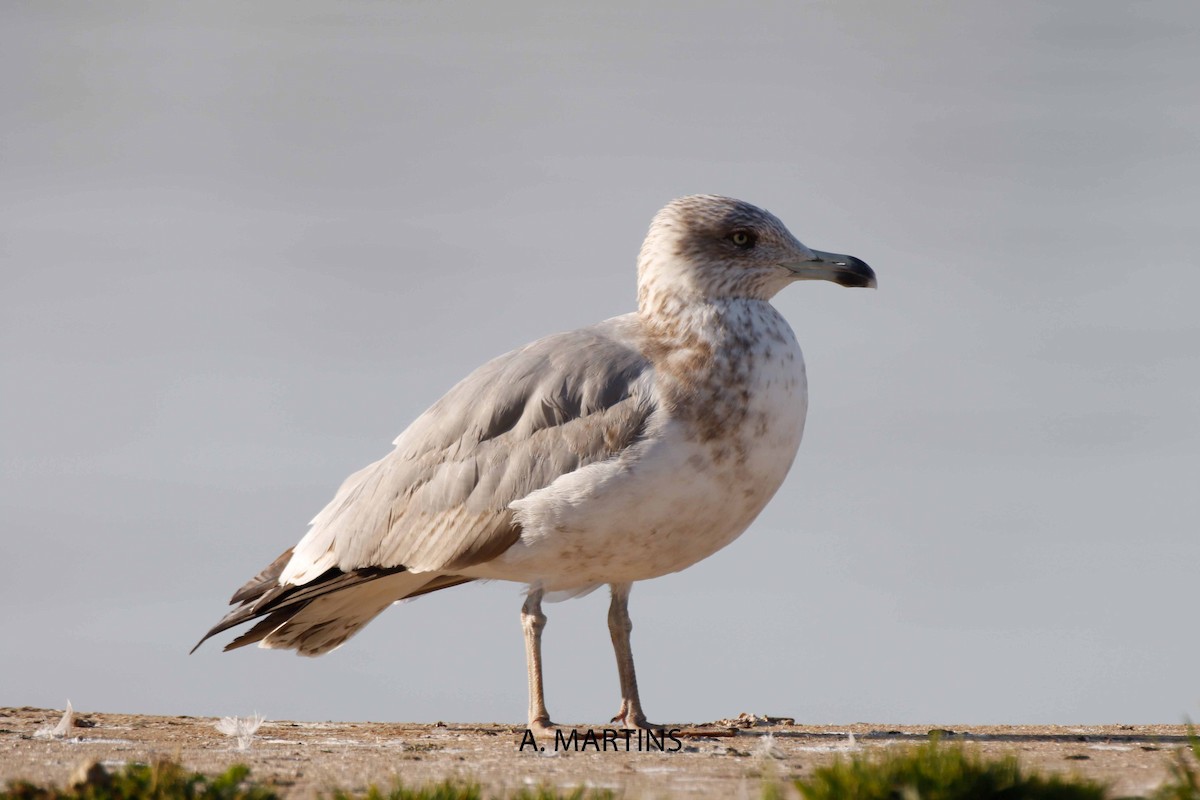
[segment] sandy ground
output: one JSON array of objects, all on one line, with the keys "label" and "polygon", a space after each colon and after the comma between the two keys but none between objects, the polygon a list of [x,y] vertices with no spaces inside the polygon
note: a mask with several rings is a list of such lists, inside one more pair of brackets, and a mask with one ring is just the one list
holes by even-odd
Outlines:
[{"label": "sandy ground", "polygon": [[[764,778],[785,779],[804,775],[838,757],[925,741],[931,730],[944,730],[944,741],[962,741],[988,755],[1016,754],[1024,764],[1046,771],[1081,774],[1111,783],[1115,795],[1144,794],[1163,781],[1187,734],[1182,726],[901,726],[866,724],[835,726],[795,724],[789,719],[752,716],[679,727],[681,732],[663,742],[667,751],[638,751],[638,738],[610,740],[604,752],[557,749],[550,738],[522,748],[523,729],[493,724],[320,723],[280,721],[263,722],[246,751],[239,751],[235,740],[217,730],[215,719],[79,712],[66,738],[48,738],[44,732],[60,721],[62,710],[0,707],[0,785],[16,777],[64,784],[79,765],[93,759],[110,768],[163,756],[177,760],[190,769],[214,774],[239,761],[250,765],[253,778],[273,786],[289,797],[313,797],[335,786],[359,791],[374,783],[386,788],[398,779],[411,786],[458,775],[499,791],[544,783],[565,789],[583,785],[616,789],[631,798],[756,798]],[[576,741],[583,745],[588,726],[578,726]],[[596,724],[597,745],[604,746],[603,725]]]}]

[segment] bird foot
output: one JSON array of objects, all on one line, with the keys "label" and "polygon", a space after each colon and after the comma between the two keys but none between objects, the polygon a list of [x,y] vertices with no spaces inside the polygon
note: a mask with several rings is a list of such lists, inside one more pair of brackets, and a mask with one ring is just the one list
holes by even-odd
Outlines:
[{"label": "bird foot", "polygon": [[528,725],[528,729],[536,736],[551,735],[559,729],[559,725],[551,721],[548,717],[531,720]]},{"label": "bird foot", "polygon": [[631,729],[656,730],[662,727],[654,724],[647,721],[643,713],[639,711],[635,712],[626,712],[623,707],[619,713],[612,718],[611,722],[617,723],[620,728],[625,729]]}]

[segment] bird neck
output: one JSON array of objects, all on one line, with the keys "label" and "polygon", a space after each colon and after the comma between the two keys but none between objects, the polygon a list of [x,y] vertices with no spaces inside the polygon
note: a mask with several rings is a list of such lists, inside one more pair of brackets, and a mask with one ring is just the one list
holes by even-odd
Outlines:
[{"label": "bird neck", "polygon": [[764,323],[772,323],[779,317],[778,312],[764,299],[752,297],[709,297],[695,296],[688,293],[647,293],[640,298],[638,314],[644,331],[662,346],[673,348],[694,346],[705,341],[715,345],[731,337],[741,339]]},{"label": "bird neck", "polygon": [[696,316],[739,307],[769,306],[769,300],[775,293],[774,286],[769,292],[760,282],[728,278],[723,281],[709,277],[703,280],[698,276],[685,272],[662,269],[660,265],[646,265],[639,271],[638,292],[638,312],[645,321],[676,319]]}]

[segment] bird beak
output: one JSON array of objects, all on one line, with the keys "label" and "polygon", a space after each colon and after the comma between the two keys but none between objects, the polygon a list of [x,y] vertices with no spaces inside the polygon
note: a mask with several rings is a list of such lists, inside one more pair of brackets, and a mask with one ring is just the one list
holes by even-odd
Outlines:
[{"label": "bird beak", "polygon": [[845,287],[855,287],[876,288],[877,284],[875,273],[865,262],[853,256],[813,250],[814,259],[785,265],[799,280],[828,280]]}]

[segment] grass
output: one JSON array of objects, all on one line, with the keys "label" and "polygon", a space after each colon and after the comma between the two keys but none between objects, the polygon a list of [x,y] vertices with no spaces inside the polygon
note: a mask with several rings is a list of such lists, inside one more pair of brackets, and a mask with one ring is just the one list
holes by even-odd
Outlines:
[{"label": "grass", "polygon": [[[1080,777],[1048,776],[1022,770],[1015,756],[986,759],[961,747],[942,747],[935,738],[925,745],[888,752],[876,757],[858,756],[816,769],[812,777],[795,781],[794,786],[806,800],[1104,800],[1110,797],[1106,785]],[[1189,747],[1179,749],[1168,780],[1149,795],[1148,800],[1200,800],[1200,738],[1189,725]],[[768,787],[764,794],[773,799],[779,797],[778,787]]]},{"label": "grass", "polygon": [[918,747],[900,749],[874,757],[858,756],[816,769],[812,777],[795,781],[795,785],[806,800],[1104,800],[1108,793],[1103,785],[1085,779],[1043,775],[1022,770],[1014,756],[997,759],[986,759],[963,748],[942,746],[935,740]]},{"label": "grass", "polygon": [[[12,781],[0,793],[0,800],[281,800],[273,789],[248,781],[250,768],[239,764],[214,777],[186,771],[175,762],[162,761],[152,764],[128,764],[114,774],[94,765],[86,779],[64,788],[42,786],[24,781]],[[388,791],[372,786],[364,794],[335,789],[330,800],[483,800],[497,798],[494,794],[485,795],[478,785],[449,781],[417,788],[395,785]],[[613,800],[614,793],[580,788],[566,793],[543,787],[504,795],[504,800]]]},{"label": "grass", "polygon": [[215,777],[186,772],[180,765],[169,761],[160,761],[152,764],[130,764],[115,773],[109,773],[97,765],[88,771],[87,779],[69,787],[52,788],[21,781],[10,782],[0,794],[0,800],[175,800],[275,800],[279,796],[268,788],[248,782],[249,768],[243,765],[235,765]]},{"label": "grass", "polygon": [[[1200,736],[1190,724],[1188,728],[1189,747],[1179,749],[1176,761],[1171,767],[1172,777],[1151,795],[1151,800],[1200,800]],[[1194,759],[1189,760],[1187,753],[1189,749]]]}]

